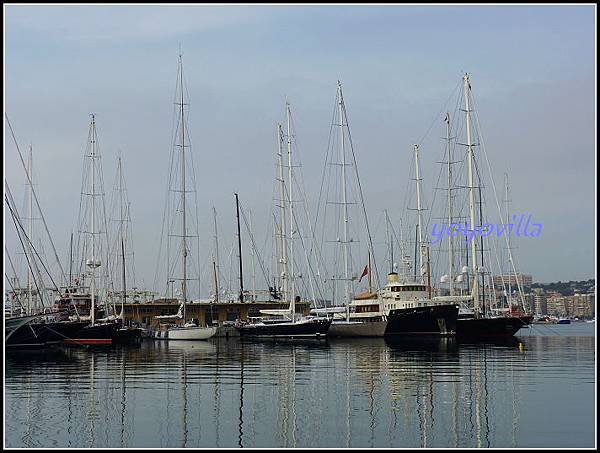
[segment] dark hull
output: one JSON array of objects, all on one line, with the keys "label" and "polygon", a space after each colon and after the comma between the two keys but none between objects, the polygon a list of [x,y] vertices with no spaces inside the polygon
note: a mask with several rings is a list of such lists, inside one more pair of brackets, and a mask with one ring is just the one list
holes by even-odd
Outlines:
[{"label": "dark hull", "polygon": [[42,348],[63,342],[63,340],[72,338],[79,331],[89,323],[81,321],[73,322],[63,322],[31,323],[22,326],[10,336],[5,345],[11,348]]},{"label": "dark hull", "polygon": [[452,305],[442,305],[438,306],[420,307],[405,309],[398,309],[390,310],[388,317],[388,322],[384,336],[401,335],[455,335],[457,328],[458,306]]},{"label": "dark hull", "polygon": [[236,327],[242,337],[325,337],[331,324],[331,320],[325,319],[316,319],[309,322],[290,323],[292,322],[265,324],[250,324]]},{"label": "dark hull", "polygon": [[479,339],[505,337],[511,337],[520,329],[529,324],[520,317],[500,317],[496,318],[482,318],[458,319],[458,326],[457,337],[464,339]]},{"label": "dark hull", "polygon": [[128,327],[122,327],[117,329],[113,338],[113,344],[137,344],[141,342],[142,338],[142,330],[138,328]]},{"label": "dark hull", "polygon": [[89,325],[81,329],[70,339],[65,339],[64,343],[71,345],[90,346],[109,346],[113,344],[116,337],[119,326],[117,323],[107,323],[105,324],[97,324],[93,326]]}]

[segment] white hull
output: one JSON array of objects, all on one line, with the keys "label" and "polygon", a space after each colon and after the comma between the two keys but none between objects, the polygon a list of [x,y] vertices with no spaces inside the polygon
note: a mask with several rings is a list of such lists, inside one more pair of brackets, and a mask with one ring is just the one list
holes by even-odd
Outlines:
[{"label": "white hull", "polygon": [[212,337],[216,334],[217,328],[215,327],[175,327],[169,329],[165,339],[172,340],[204,340],[208,339]]},{"label": "white hull", "polygon": [[387,325],[387,321],[378,321],[366,322],[352,321],[348,322],[344,321],[334,321],[331,325],[326,336],[331,337],[383,337]]}]

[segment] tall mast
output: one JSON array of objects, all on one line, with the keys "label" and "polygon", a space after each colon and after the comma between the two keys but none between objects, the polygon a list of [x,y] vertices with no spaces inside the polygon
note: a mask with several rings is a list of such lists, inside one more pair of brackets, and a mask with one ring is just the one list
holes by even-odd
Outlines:
[{"label": "tall mast", "polygon": [[[447,173],[448,179],[447,183],[448,197],[448,219],[447,228],[450,229],[453,222],[452,189],[452,161],[451,142],[450,115],[448,112],[445,117],[446,127],[447,157],[448,157],[447,168]],[[453,266],[454,268],[453,240],[452,235],[448,232],[448,242],[449,286],[449,293],[452,297],[454,290],[454,277]]]},{"label": "tall mast", "polygon": [[[512,308],[512,303],[511,298],[512,294],[511,279],[511,256],[510,237],[510,233],[507,237],[507,242],[509,261],[508,284],[508,289],[507,304],[509,308]],[[506,221],[507,225],[510,221],[509,212],[509,201],[510,203],[509,194],[508,175],[509,174],[505,173],[505,178],[506,210]],[[517,278],[516,273],[514,278]]]},{"label": "tall mast", "polygon": [[414,272],[414,280],[416,283],[417,277],[417,257],[418,237],[418,225],[419,224],[415,225],[415,240],[414,245],[415,243],[414,250],[414,264],[413,268]]},{"label": "tall mast", "polygon": [[342,202],[343,206],[343,249],[345,280],[345,294],[346,316],[346,321],[349,321],[349,314],[350,290],[349,286],[350,276],[348,257],[348,220],[349,222],[347,203],[346,169],[345,140],[343,126],[344,126],[343,115],[343,98],[341,84],[338,80],[338,86],[339,108],[341,153],[342,161],[342,194],[343,198]]},{"label": "tall mast", "polygon": [[285,182],[283,172],[283,157],[282,152],[284,136],[283,132],[282,125],[278,123],[277,127],[278,137],[278,149],[277,153],[279,178],[278,176],[280,197],[279,201],[280,215],[280,232],[279,236],[280,240],[280,250],[281,256],[279,260],[280,264],[280,276],[283,286],[283,299],[284,301],[288,299],[288,284],[287,257],[286,234],[286,213],[285,190]]},{"label": "tall mast", "polygon": [[122,169],[122,161],[120,155],[118,158],[118,175],[119,191],[120,199],[119,197],[120,213],[120,229],[121,243],[122,265],[122,285],[123,293],[122,298],[121,315],[121,319],[124,319],[124,307],[126,299],[126,267],[125,256],[124,237],[126,229],[125,224],[126,221],[123,203],[123,191],[124,183]]},{"label": "tall mast", "polygon": [[418,223],[418,238],[419,260],[421,283],[424,283],[425,268],[425,260],[423,252],[422,222],[421,190],[421,184],[419,160],[419,145],[415,143],[414,148],[415,156],[416,178],[416,191],[417,201]]},{"label": "tall mast", "polygon": [[372,267],[371,260],[371,250],[369,247],[368,254],[368,292],[371,293],[372,293],[372,284],[371,265]]},{"label": "tall mast", "polygon": [[239,269],[240,291],[239,298],[240,302],[243,302],[243,294],[244,290],[243,285],[243,280],[242,257],[241,234],[240,224],[239,207],[239,199],[237,193],[235,193],[236,204],[237,220],[238,249],[239,255]]},{"label": "tall mast", "polygon": [[[473,146],[471,134],[471,121],[470,116],[471,112],[469,102],[469,96],[470,86],[468,73],[463,76],[464,86],[465,109],[466,117],[467,146],[468,156],[468,178],[469,200],[470,226],[473,232],[475,229],[475,199],[473,177]],[[476,255],[477,249],[474,234],[471,240],[471,252],[473,277],[472,292],[475,313],[478,314],[479,308],[479,298],[477,257]]]},{"label": "tall mast", "polygon": [[219,303],[219,277],[218,279],[219,271],[219,249],[218,244],[217,225],[216,210],[214,206],[213,209],[214,230],[215,246],[215,252],[214,256],[215,258],[213,263],[215,284],[215,288],[216,302]]},{"label": "tall mast", "polygon": [[179,73],[180,77],[180,103],[181,139],[181,148],[182,152],[181,159],[181,166],[182,178],[181,182],[182,200],[182,231],[183,275],[182,289],[183,303],[183,321],[186,322],[186,309],[187,287],[187,266],[186,217],[186,198],[185,169],[185,134],[184,111],[184,98],[183,75],[182,56],[180,53],[179,58],[179,65],[180,69]]},{"label": "tall mast", "polygon": [[410,263],[407,259],[408,255],[406,255],[404,240],[403,235],[403,230],[402,221],[400,218],[399,233],[399,238],[400,258],[401,262],[400,263],[402,275],[403,278],[407,278],[409,276],[407,275]]},{"label": "tall mast", "polygon": [[250,235],[252,239],[252,245],[251,250],[252,262],[252,301],[256,301],[256,280],[255,263],[255,259],[256,251],[254,246],[253,217],[253,213],[251,209],[249,212],[249,225]]},{"label": "tall mast", "polygon": [[390,264],[390,272],[393,272],[393,247],[389,231],[389,221],[388,212],[386,208],[384,211],[385,212],[386,224],[386,237],[388,244],[389,248]]},{"label": "tall mast", "polygon": [[68,286],[71,286],[72,282],[72,265],[73,257],[72,259],[73,245],[73,232],[71,232],[70,239],[70,252],[69,271],[69,279]]},{"label": "tall mast", "polygon": [[[486,305],[485,286],[485,280],[484,247],[484,238],[482,234],[481,239],[481,245],[480,249],[481,263],[480,271],[481,279],[481,293],[482,311],[485,316],[486,311],[487,307]],[[478,191],[479,195],[478,199],[479,211],[479,224],[482,225],[484,224],[483,219],[482,206],[481,185],[481,180],[479,179]],[[475,236],[472,240],[476,240]]]},{"label": "tall mast", "polygon": [[91,118],[92,123],[91,146],[91,157],[92,161],[91,166],[92,189],[91,196],[92,197],[91,202],[92,206],[91,213],[91,235],[92,245],[91,276],[91,325],[95,326],[95,269],[96,265],[95,250],[95,174],[95,145],[96,141],[95,122],[95,117],[92,113]]},{"label": "tall mast", "polygon": [[[28,179],[29,195],[29,210],[28,229],[29,241],[33,242],[33,198],[32,200],[33,193],[32,180],[33,182],[32,163],[32,145],[30,144],[29,148],[28,171],[30,178]],[[32,272],[29,266],[27,276],[28,300],[28,310],[30,315],[33,306],[32,293],[32,283],[33,277]]]},{"label": "tall mast", "polygon": [[123,322],[124,319],[124,309],[126,294],[126,276],[125,259],[125,255],[124,240],[122,235],[121,237],[121,247],[123,267],[122,272],[122,280],[123,290],[121,308],[121,312],[120,317]]},{"label": "tall mast", "polygon": [[292,163],[291,129],[291,112],[289,103],[286,100],[287,132],[288,162],[288,182],[289,188],[288,192],[289,206],[289,226],[290,232],[289,239],[290,255],[289,253],[290,269],[290,305],[292,320],[293,323],[295,320],[295,290],[294,267],[293,243],[294,235],[293,202],[293,194]]},{"label": "tall mast", "polygon": [[427,245],[427,285],[428,289],[429,299],[431,299],[432,295],[431,281],[430,276],[430,262],[429,249],[429,245]]}]

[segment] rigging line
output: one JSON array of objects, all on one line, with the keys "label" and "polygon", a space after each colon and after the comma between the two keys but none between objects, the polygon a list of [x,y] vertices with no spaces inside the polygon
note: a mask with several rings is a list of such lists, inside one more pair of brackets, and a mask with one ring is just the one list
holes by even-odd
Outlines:
[{"label": "rigging line", "polygon": [[321,204],[321,200],[323,189],[323,185],[325,181],[325,175],[327,167],[327,163],[331,146],[332,137],[337,108],[338,95],[336,90],[336,94],[330,127],[328,139],[328,144],[326,149],[325,158],[321,180],[321,183],[318,200],[317,201],[317,211],[315,214],[314,229],[316,230],[319,217],[319,213]]},{"label": "rigging line", "polygon": [[[483,137],[481,136],[481,132],[479,120],[477,112],[475,108],[475,100],[473,95],[471,93],[471,97],[473,102],[473,108],[478,135],[481,146],[488,168],[490,174],[490,178],[497,207],[500,214],[500,218],[502,218],[501,210],[495,185],[492,175],[491,167],[484,144]],[[516,275],[516,271],[508,239],[508,235],[505,235],[505,238],[511,263]],[[525,307],[525,303],[522,286],[519,281],[519,279],[516,279],[517,284],[522,305]]]},{"label": "rigging line", "polygon": [[[172,227],[172,224],[169,225],[167,215],[170,210],[172,202],[170,193],[172,192],[171,188],[173,179],[175,178],[175,172],[178,167],[175,154],[177,136],[178,134],[179,117],[174,106],[174,113],[172,117],[171,132],[171,147],[169,159],[169,171],[167,179],[167,185],[165,193],[165,200],[163,210],[163,214],[161,230],[159,241],[158,255],[155,270],[155,274],[153,286],[155,291],[158,291],[158,287],[159,275],[163,269],[161,265],[164,261],[161,257],[163,256],[163,251],[166,252],[166,264],[164,269],[167,274],[166,279],[168,280],[169,269],[168,266],[168,261],[170,258],[170,242],[167,238],[166,247],[164,244],[165,234],[165,230],[169,231]],[[178,87],[178,83],[176,83],[175,93],[174,97],[177,98]],[[165,289],[165,295],[168,295],[168,282]],[[177,82],[179,79],[179,64],[178,67],[177,76]],[[167,250],[162,250],[164,246]]]},{"label": "rigging line", "polygon": [[433,126],[439,117],[443,112],[448,104],[450,100],[457,90],[460,85],[462,84],[462,80],[459,80],[459,81],[455,87],[452,91],[450,95],[445,102],[442,108],[434,117],[434,118],[429,127],[419,142],[416,142],[420,144],[421,144],[425,138],[426,138],[430,131]]},{"label": "rigging line", "polygon": [[[98,163],[99,167],[99,183],[101,190],[102,208],[104,228],[105,229],[106,247],[106,259],[107,263],[106,267],[106,271],[103,276],[105,280],[105,291],[114,291],[114,284],[112,272],[113,272],[112,257],[110,254],[110,232],[108,228],[106,212],[106,206],[104,194],[104,185],[101,159]],[[96,151],[98,151],[98,146],[97,134],[96,139],[97,146]],[[98,152],[98,159],[102,158]],[[113,310],[115,310],[114,300],[113,302]]]},{"label": "rigging line", "polygon": [[44,217],[35,192],[30,176],[28,172],[24,161],[18,144],[11,124],[5,111],[5,117],[9,127],[11,134],[13,140],[19,155],[19,156],[27,177],[27,179],[31,187],[31,191],[35,200],[42,221],[44,225],[45,229],[50,241],[55,257],[60,269],[63,280],[66,280],[65,274],[63,269],[55,247],[51,237]]},{"label": "rigging line", "polygon": [[249,224],[242,206],[240,206],[240,211],[249,236],[250,238],[252,247],[256,255],[264,277],[268,288],[269,284],[268,274],[266,272],[262,258],[257,249],[252,232],[250,230]]},{"label": "rigging line", "polygon": [[[299,233],[299,238],[303,249],[305,253],[305,258],[307,271],[309,276],[309,282],[313,299],[316,302],[315,290],[313,285],[313,281],[316,281],[317,285],[317,292],[322,299],[323,297],[323,292],[321,288],[319,279],[316,278],[315,273],[311,266],[309,264],[309,254],[311,256],[314,249],[317,265],[318,268],[319,259],[317,255],[318,250],[315,243],[315,249],[311,247],[310,254],[307,253],[306,245],[304,241],[305,238],[299,225],[298,218],[297,220],[296,215],[294,212],[294,221]],[[314,245],[314,235],[311,235],[312,242]],[[321,270],[317,269],[317,276],[320,275],[320,271]],[[308,292],[306,283],[302,282]],[[295,257],[291,257],[295,262]],[[305,212],[305,214],[309,214]],[[309,226],[310,229],[310,223]]]},{"label": "rigging line", "polygon": [[10,281],[10,277],[5,273],[4,274],[12,290],[14,296],[17,302],[21,305],[21,309],[23,308],[23,304],[20,299],[15,288]]},{"label": "rigging line", "polygon": [[346,120],[346,126],[348,133],[348,137],[353,160],[355,169],[360,196],[368,237],[369,243],[369,247],[371,251],[372,260],[375,270],[375,274],[377,281],[377,285],[379,288],[380,284],[375,255],[372,244],[372,240],[368,222],[366,208],[364,204],[364,200],[362,188],[358,172],[358,168],[354,151],[353,146],[349,125],[345,104],[342,98],[342,105],[344,116]]},{"label": "rigging line", "polygon": [[[7,203],[12,214],[17,216],[16,219],[28,243],[32,250],[34,251],[40,262],[40,263],[48,275],[54,286],[57,292],[62,296],[62,294],[59,289],[46,266],[45,265],[42,259],[33,245],[30,238],[27,235],[23,226],[18,218],[18,213],[13,213],[13,210],[10,205],[7,198]],[[12,200],[12,196],[7,185],[7,192]],[[38,268],[37,273],[40,273]],[[13,202],[14,205],[14,199]],[[33,268],[32,271],[33,273]]]},{"label": "rigging line", "polygon": [[10,254],[5,244],[5,256],[8,258],[9,262],[10,265],[14,275],[15,281],[16,281],[18,286],[20,287],[21,286],[15,267],[10,256]]},{"label": "rigging line", "polygon": [[[82,268],[84,264],[88,248],[88,242],[83,235],[87,234],[86,220],[91,210],[90,206],[84,202],[86,196],[95,196],[95,194],[88,194],[87,187],[90,170],[90,166],[94,168],[93,156],[91,155],[90,144],[95,142],[97,138],[94,134],[94,128],[91,123],[88,129],[88,134],[84,151],[84,157],[82,161],[82,182],[80,192],[79,209],[78,213],[77,226],[78,230],[76,250],[77,250],[77,258],[79,265],[78,274],[83,274],[86,272]],[[83,240],[83,247],[79,246]],[[92,156],[92,160],[87,158]]]},{"label": "rigging line", "polygon": [[[34,283],[41,302],[44,307],[45,307],[43,295],[38,285],[38,279],[42,278],[39,274],[39,269],[34,270],[34,267],[31,262],[29,254],[25,252],[25,255],[28,265],[32,272],[32,278]],[[5,194],[5,199],[9,208],[13,222],[18,232],[17,222],[21,228],[23,228],[17,220],[15,215],[6,195]],[[27,237],[23,229],[23,232],[18,234],[19,240],[24,251],[26,247],[22,240],[21,233]],[[37,272],[37,278],[34,276]],[[30,311],[32,307],[28,307]]]},{"label": "rigging line", "polygon": [[[297,165],[299,177],[293,178],[292,182],[300,193],[302,201],[303,213],[306,218],[310,234],[311,244],[310,250],[307,253],[307,249],[298,218],[297,210],[293,212],[293,217],[294,223],[299,233],[302,247],[304,251],[307,270],[309,274],[309,282],[313,299],[316,299],[313,281],[317,280],[317,291],[321,297],[322,293],[318,279],[315,279],[314,271],[309,264],[309,256],[313,256],[313,251],[316,261],[317,275],[321,275],[319,264],[321,263],[320,256],[320,251],[316,243],[315,235],[310,220],[310,210],[308,206],[308,198],[304,184],[304,178],[302,170],[302,162],[300,158],[296,157]],[[290,114],[290,121],[295,155],[300,154],[294,122]],[[311,274],[313,278],[311,279]]]}]

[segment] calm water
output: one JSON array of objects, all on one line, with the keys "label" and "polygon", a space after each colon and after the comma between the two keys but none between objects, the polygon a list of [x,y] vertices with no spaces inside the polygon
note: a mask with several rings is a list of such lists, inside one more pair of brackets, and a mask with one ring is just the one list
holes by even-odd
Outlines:
[{"label": "calm water", "polygon": [[5,447],[595,447],[595,324],[576,323],[569,325],[538,326],[520,331],[519,339],[505,344],[458,344],[453,340],[390,343],[382,339],[320,342],[249,342],[236,339],[191,343],[146,341],[139,347],[95,352],[77,349],[60,349],[50,352],[8,352],[5,357]]}]

